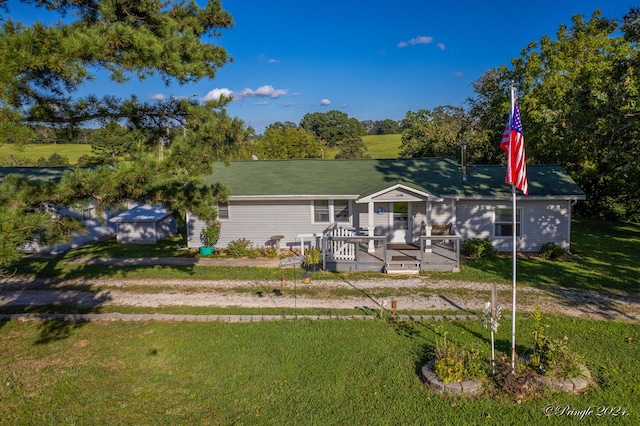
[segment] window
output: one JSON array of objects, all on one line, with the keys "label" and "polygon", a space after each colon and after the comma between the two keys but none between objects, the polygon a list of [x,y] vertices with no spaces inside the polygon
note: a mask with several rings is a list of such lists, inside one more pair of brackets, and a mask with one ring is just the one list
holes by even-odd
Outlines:
[{"label": "window", "polygon": [[314,222],[329,222],[329,200],[314,200]]},{"label": "window", "polygon": [[349,200],[314,200],[313,205],[313,223],[333,223],[331,222],[349,223],[350,219]]},{"label": "window", "polygon": [[334,200],[333,205],[335,222],[349,222],[349,204],[348,200]]},{"label": "window", "polygon": [[219,203],[218,206],[218,219],[225,220],[225,219],[229,219],[229,207],[228,203]]},{"label": "window", "polygon": [[[509,208],[498,208],[495,210],[494,231],[496,237],[501,237],[512,236],[513,226],[513,219],[512,215],[513,209]],[[520,237],[521,235],[521,209],[516,209],[516,235]]]}]

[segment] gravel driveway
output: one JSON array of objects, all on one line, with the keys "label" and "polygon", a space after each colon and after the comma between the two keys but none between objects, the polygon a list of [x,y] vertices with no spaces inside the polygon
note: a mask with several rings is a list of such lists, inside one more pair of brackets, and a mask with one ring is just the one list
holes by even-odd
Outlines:
[{"label": "gravel driveway", "polygon": [[[383,306],[390,309],[392,300],[396,301],[398,310],[441,311],[456,311],[460,313],[480,313],[490,296],[491,284],[483,283],[433,280],[422,277],[334,281],[316,280],[307,284],[290,280],[284,287],[279,281],[193,280],[129,280],[105,279],[48,281],[41,279],[30,280],[16,277],[0,280],[0,306],[72,305],[89,307],[108,306],[128,306],[151,307],[186,306],[246,307],[259,308],[320,308],[343,309],[364,308],[379,309]],[[517,290],[517,308],[519,312],[532,312],[537,304],[544,313],[599,319],[612,319],[640,323],[640,296],[613,292],[601,292],[566,290],[555,288],[543,289],[520,285]],[[505,313],[511,310],[512,285],[498,284],[499,301]]]}]

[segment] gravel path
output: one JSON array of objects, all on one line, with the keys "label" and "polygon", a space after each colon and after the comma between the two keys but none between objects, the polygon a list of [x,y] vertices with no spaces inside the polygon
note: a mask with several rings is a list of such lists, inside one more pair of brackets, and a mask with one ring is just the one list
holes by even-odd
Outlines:
[{"label": "gravel path", "polygon": [[[289,281],[285,287],[278,281],[246,281],[224,280],[207,281],[189,280],[126,280],[104,279],[54,281],[13,278],[0,280],[0,306],[72,305],[89,307],[112,306],[165,307],[172,306],[199,306],[273,308],[318,308],[347,309],[360,308],[379,309],[383,306],[390,309],[392,299],[396,301],[398,310],[438,311],[481,312],[489,299],[491,284],[453,281],[438,281],[420,277],[348,281],[314,281],[308,284]],[[517,291],[518,312],[532,312],[537,304],[544,313],[599,319],[612,319],[640,323],[640,296],[613,292],[600,292],[534,288],[520,285]],[[505,313],[511,310],[511,285],[498,284],[499,300]],[[337,296],[345,292],[349,289],[348,296]]]}]

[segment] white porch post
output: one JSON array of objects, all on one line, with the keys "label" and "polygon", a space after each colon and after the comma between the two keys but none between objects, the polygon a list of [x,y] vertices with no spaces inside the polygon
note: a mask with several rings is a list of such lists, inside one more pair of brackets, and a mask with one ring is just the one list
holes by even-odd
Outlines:
[{"label": "white porch post", "polygon": [[[368,232],[368,236],[373,237],[375,232],[374,219],[374,215],[375,213],[374,208],[374,204],[373,200],[368,202],[368,223],[367,228]],[[374,240],[370,239],[368,243],[368,252],[371,253],[375,252],[375,247]]]},{"label": "white porch post", "polygon": [[[426,210],[425,214],[426,218],[425,235],[430,238],[432,229],[432,218],[431,214],[432,206],[431,200],[427,199],[426,204]],[[426,239],[424,248],[424,252],[428,253],[432,252],[432,243],[431,239]]]}]

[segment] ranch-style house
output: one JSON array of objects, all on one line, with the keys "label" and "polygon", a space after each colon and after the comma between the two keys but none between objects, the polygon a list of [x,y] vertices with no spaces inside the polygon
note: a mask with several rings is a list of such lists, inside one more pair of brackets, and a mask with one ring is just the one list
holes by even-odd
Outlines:
[{"label": "ranch-style house", "polygon": [[[223,247],[233,240],[244,238],[257,246],[291,247],[306,250],[313,246],[322,248],[324,268],[330,270],[367,270],[408,273],[424,270],[458,270],[461,242],[470,238],[488,238],[498,251],[511,251],[513,238],[511,186],[504,183],[505,167],[497,165],[460,166],[454,157],[439,158],[330,160],[312,159],[234,161],[227,165],[218,163],[205,178],[206,183],[220,182],[230,189],[229,201],[219,206],[219,220],[222,225],[218,246]],[[516,225],[517,251],[538,251],[543,243],[553,242],[569,250],[572,207],[577,201],[585,199],[585,194],[559,165],[528,165],[529,196],[517,194]],[[200,235],[205,223],[192,215],[187,215],[188,246],[194,248],[201,245]]]}]

